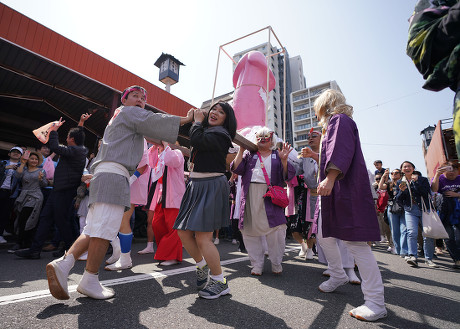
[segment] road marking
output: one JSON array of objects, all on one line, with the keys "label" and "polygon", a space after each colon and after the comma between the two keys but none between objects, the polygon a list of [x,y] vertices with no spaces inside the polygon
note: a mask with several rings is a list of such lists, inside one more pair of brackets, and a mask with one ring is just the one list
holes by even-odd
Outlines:
[{"label": "road marking", "polygon": [[[167,270],[160,272],[155,272],[130,276],[116,279],[100,281],[105,286],[112,286],[148,280],[167,277],[190,272],[194,272],[196,269],[195,265],[185,267],[176,269]],[[52,297],[47,288],[46,290],[42,290],[30,292],[11,295],[3,296],[0,297],[0,306],[43,298]],[[244,257],[234,258],[222,261],[221,260],[221,265],[226,265],[250,260],[248,256]],[[77,285],[73,285],[68,287],[69,294],[75,292],[77,288]],[[285,249],[285,252],[289,252],[300,248],[298,247]]]}]

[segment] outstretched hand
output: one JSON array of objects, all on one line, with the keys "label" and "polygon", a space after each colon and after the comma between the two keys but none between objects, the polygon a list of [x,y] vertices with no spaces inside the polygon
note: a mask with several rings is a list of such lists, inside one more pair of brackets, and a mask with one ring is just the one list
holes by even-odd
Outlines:
[{"label": "outstretched hand", "polygon": [[277,152],[279,153],[279,156],[282,161],[286,161],[288,158],[289,154],[292,150],[292,148],[290,144],[288,143],[283,143],[283,147],[281,151]]},{"label": "outstretched hand", "polygon": [[65,124],[65,120],[64,119],[63,121],[61,116],[58,122],[54,122],[52,126],[48,129],[51,131],[57,131],[63,124],[64,122]]}]

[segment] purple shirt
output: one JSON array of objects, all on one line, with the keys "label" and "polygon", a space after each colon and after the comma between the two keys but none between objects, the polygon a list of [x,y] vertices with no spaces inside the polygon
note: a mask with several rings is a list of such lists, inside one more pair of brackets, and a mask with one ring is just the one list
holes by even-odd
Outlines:
[{"label": "purple shirt", "polygon": [[[240,207],[239,228],[243,229],[244,213],[246,200],[249,190],[249,186],[251,182],[252,172],[257,162],[258,157],[256,152],[250,152],[246,151],[243,156],[242,162],[240,164],[236,169],[234,166],[234,162],[231,163],[230,168],[232,172],[242,176],[241,180],[242,184],[242,196],[240,202]],[[265,198],[264,203],[268,221],[269,223],[269,227],[275,227],[286,223],[286,219],[284,213],[284,209],[273,204],[269,198]],[[284,183],[283,174],[283,167],[277,151],[272,151],[271,162],[271,168],[270,181],[271,185],[283,187]],[[295,168],[288,162],[288,172],[286,181],[291,181],[295,174]]]},{"label": "purple shirt", "polygon": [[331,117],[325,134],[322,139],[320,159],[320,181],[324,180],[327,174],[325,170],[331,162],[340,169],[341,173],[336,180],[330,196],[321,196],[322,233],[324,237],[333,237],[347,241],[380,241],[380,232],[366,167],[361,148],[358,130],[355,122],[345,114],[336,114]]},{"label": "purple shirt", "polygon": [[460,175],[455,178],[454,180],[450,180],[448,179],[443,175],[442,174],[439,178],[438,192],[442,194],[443,194],[448,191],[459,192],[460,190]]}]

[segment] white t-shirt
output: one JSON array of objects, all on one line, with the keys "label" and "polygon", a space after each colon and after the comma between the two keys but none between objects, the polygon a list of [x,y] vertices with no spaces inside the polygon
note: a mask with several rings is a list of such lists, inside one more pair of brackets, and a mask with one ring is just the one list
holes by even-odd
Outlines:
[{"label": "white t-shirt", "polygon": [[[266,182],[262,168],[261,169],[260,161],[257,154],[253,155],[257,158],[257,161],[255,167],[254,167],[251,179],[251,183],[266,183]],[[261,157],[265,167],[266,173],[267,171],[268,178],[270,181],[271,173],[271,162],[272,158],[276,158],[276,154],[271,153],[273,154],[271,154],[265,158],[262,155]]]}]

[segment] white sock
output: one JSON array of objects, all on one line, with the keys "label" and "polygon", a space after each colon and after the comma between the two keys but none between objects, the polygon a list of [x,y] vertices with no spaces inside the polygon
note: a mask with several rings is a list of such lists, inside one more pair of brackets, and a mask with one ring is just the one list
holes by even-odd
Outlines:
[{"label": "white sock", "polygon": [[203,257],[201,261],[196,263],[196,265],[198,268],[202,268],[203,267],[207,264],[204,258]]},{"label": "white sock", "polygon": [[222,272],[220,275],[210,275],[211,278],[216,281],[224,282],[224,276]]}]

